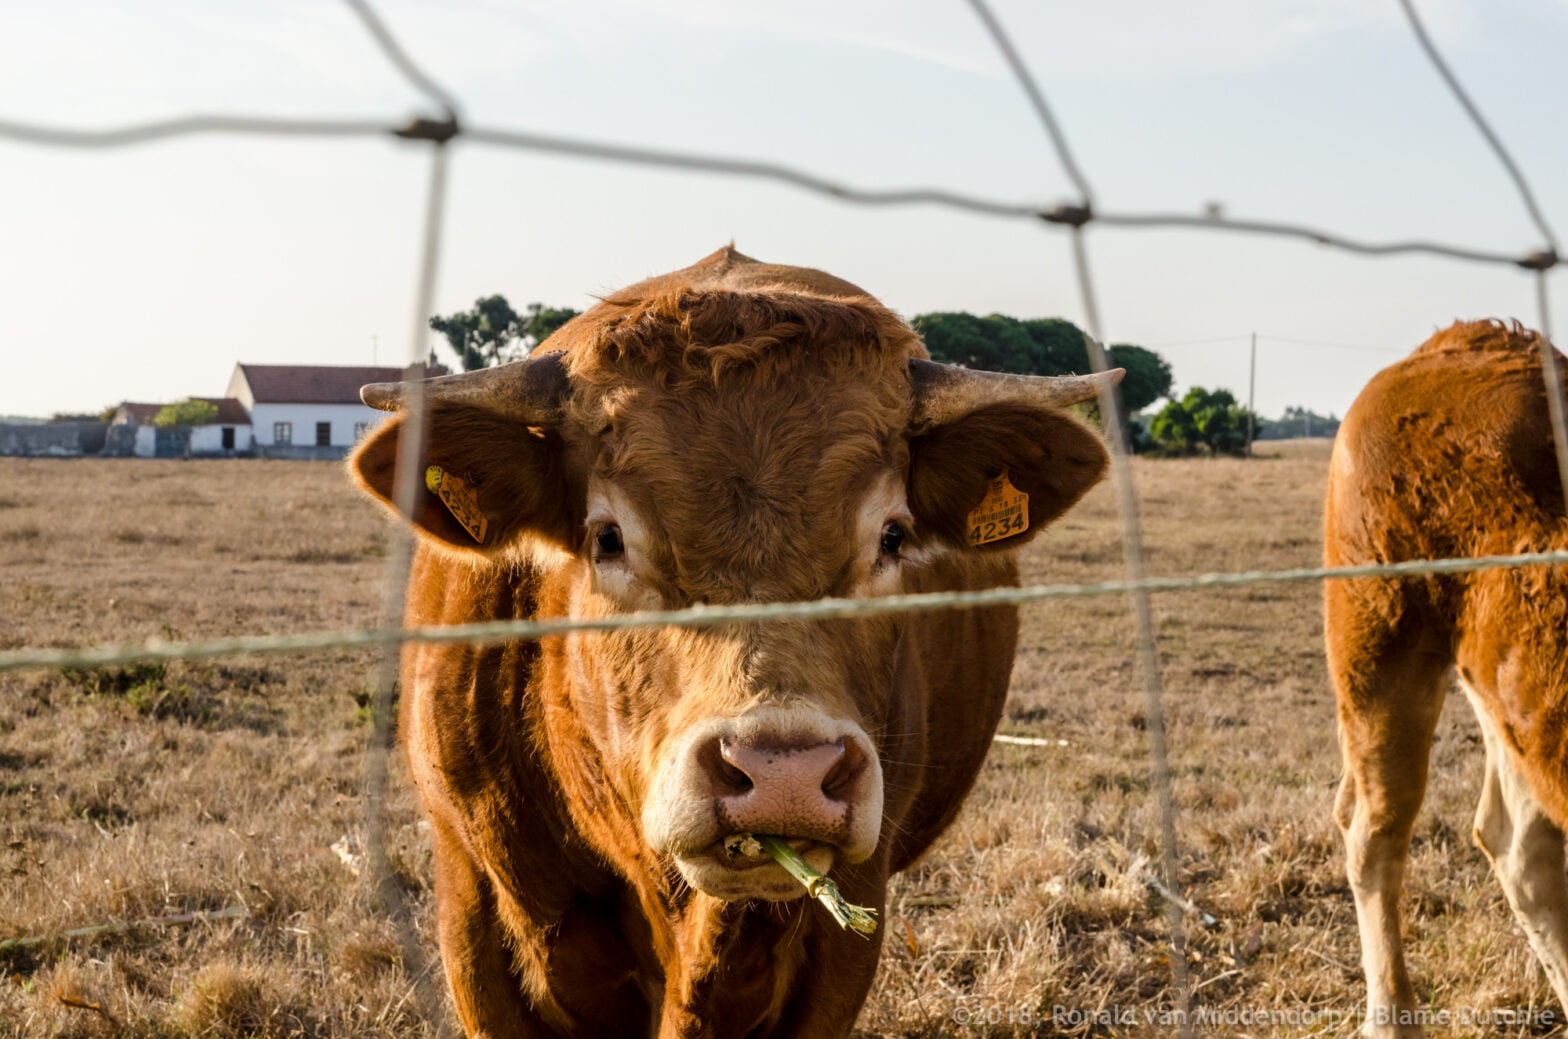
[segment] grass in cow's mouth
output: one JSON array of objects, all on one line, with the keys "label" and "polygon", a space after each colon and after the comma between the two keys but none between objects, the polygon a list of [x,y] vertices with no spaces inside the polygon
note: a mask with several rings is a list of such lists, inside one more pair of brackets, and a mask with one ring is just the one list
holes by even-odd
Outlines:
[{"label": "grass in cow's mouth", "polygon": [[793,848],[783,839],[775,836],[743,833],[732,835],[724,840],[725,847],[732,854],[754,857],[765,851],[807,889],[810,896],[822,903],[841,927],[869,937],[876,929],[875,909],[850,904],[841,894],[835,882],[818,872]]}]

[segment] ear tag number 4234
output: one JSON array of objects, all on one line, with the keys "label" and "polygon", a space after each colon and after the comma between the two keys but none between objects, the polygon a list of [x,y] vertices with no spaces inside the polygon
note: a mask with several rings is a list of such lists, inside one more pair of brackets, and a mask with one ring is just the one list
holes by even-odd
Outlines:
[{"label": "ear tag number 4234", "polygon": [[990,481],[984,498],[968,515],[968,540],[972,547],[1004,539],[1028,530],[1028,494],[1014,487],[1005,471]]}]

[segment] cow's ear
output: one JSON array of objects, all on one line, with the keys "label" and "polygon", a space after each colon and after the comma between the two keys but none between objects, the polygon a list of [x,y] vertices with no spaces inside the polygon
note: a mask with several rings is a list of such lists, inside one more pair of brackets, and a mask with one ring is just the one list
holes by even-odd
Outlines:
[{"label": "cow's ear", "polygon": [[[417,466],[419,483],[412,521],[422,533],[451,547],[487,553],[502,550],[530,534],[569,550],[576,550],[582,510],[573,507],[560,438],[554,433],[477,407],[437,403],[431,408],[426,448]],[[378,427],[351,456],[349,465],[360,485],[394,512],[394,480],[404,417],[399,413]]]},{"label": "cow's ear", "polygon": [[[1015,403],[986,405],[912,437],[908,502],[919,524],[954,545],[982,550],[1004,550],[1019,547],[1080,499],[1103,476],[1109,459],[1101,437],[1065,411]],[[1025,527],[1018,531],[1017,512],[1007,507],[1018,500],[1008,487],[1027,494]],[[1005,474],[1005,486],[997,480]]]}]

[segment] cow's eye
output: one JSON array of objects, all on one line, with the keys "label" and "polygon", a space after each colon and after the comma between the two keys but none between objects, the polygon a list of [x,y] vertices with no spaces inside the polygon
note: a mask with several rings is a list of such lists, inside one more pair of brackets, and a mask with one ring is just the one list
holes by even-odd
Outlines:
[{"label": "cow's eye", "polygon": [[902,524],[896,520],[887,522],[883,528],[880,543],[880,550],[885,555],[892,556],[897,555],[904,543],[907,533]]},{"label": "cow's eye", "polygon": [[613,557],[620,556],[624,551],[624,544],[620,529],[616,524],[608,524],[597,533],[594,540],[597,558]]}]

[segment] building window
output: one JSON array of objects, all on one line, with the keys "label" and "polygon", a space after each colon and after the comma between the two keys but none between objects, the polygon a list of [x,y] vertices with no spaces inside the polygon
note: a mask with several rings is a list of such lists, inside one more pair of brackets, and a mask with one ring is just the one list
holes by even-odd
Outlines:
[{"label": "building window", "polygon": [[233,450],[235,446],[235,431],[233,427],[222,427],[221,434],[221,445],[223,450]]},{"label": "building window", "polygon": [[362,440],[369,431],[371,427],[371,423],[367,422],[356,422],[354,426],[354,438],[356,443]]},{"label": "building window", "polygon": [[273,443],[281,445],[287,445],[292,443],[292,422],[275,422],[273,428]]},{"label": "building window", "polygon": [[330,446],[331,442],[331,422],[318,422],[316,425],[316,446]]}]

